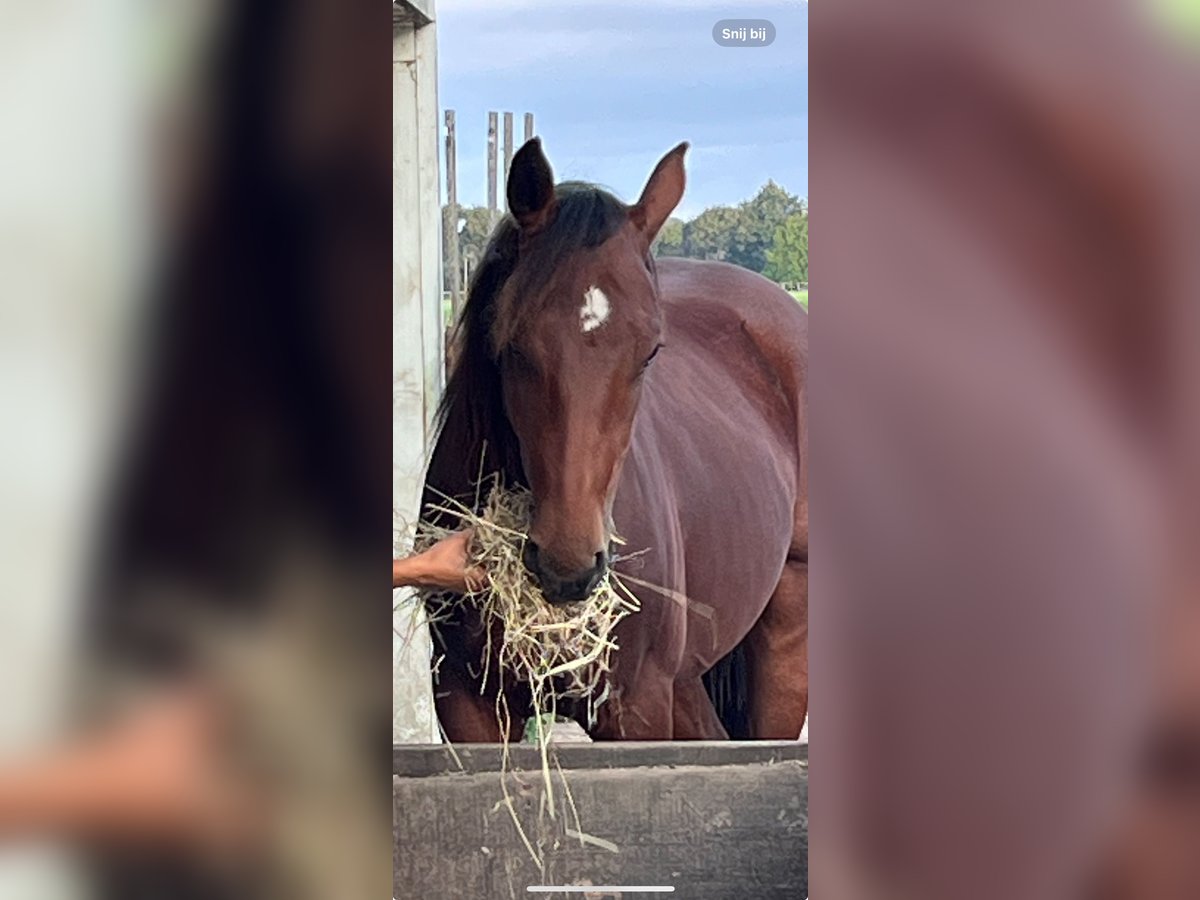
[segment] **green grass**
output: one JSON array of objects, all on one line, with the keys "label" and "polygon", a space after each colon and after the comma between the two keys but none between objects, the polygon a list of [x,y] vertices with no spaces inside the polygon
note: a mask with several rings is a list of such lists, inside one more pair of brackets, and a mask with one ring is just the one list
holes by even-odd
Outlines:
[{"label": "green grass", "polygon": [[797,299],[807,311],[809,303],[808,296],[808,290],[803,290],[795,291],[788,291],[793,297]]}]

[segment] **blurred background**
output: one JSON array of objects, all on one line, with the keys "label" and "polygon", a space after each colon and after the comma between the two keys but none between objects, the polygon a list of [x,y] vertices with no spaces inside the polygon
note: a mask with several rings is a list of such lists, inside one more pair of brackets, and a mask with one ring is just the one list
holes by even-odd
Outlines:
[{"label": "blurred background", "polygon": [[[0,548],[6,591],[0,610],[0,897],[381,897],[392,868],[387,785],[391,677],[382,564],[390,538],[391,58],[384,15],[315,0],[242,4],[103,0],[4,5],[0,55],[4,164],[0,171]],[[1200,615],[1200,471],[1200,150],[1196,4],[1182,0],[975,4],[842,0],[811,11],[811,196],[822,197],[812,349],[812,708],[811,871],[820,897],[1193,898],[1200,895]]]},{"label": "blurred background", "polygon": [[391,873],[388,805],[390,650],[383,581],[390,529],[390,433],[391,81],[387,13],[347,9],[326,0],[249,3],[65,2],[5,5],[0,17],[3,170],[0,174],[0,414],[0,557],[6,584],[0,619],[0,897],[384,897]]},{"label": "blurred background", "polygon": [[891,3],[851,0],[811,6],[811,199],[823,212],[811,237],[817,303],[811,314],[812,703],[810,875],[816,897],[1137,898],[1172,900],[1200,896],[1200,587],[1197,518],[1200,481],[1200,82],[1197,4],[1181,2]]}]

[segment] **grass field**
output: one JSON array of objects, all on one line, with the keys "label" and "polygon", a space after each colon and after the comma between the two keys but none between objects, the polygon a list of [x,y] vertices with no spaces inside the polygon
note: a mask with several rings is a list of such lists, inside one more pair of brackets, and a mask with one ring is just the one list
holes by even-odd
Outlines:
[{"label": "grass field", "polygon": [[789,291],[804,307],[807,311],[809,305],[808,296],[808,290],[802,290],[798,291]]}]

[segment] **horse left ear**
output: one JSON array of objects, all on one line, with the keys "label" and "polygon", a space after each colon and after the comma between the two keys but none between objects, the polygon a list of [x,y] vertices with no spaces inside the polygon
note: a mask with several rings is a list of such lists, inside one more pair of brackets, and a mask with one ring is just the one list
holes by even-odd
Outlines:
[{"label": "horse left ear", "polygon": [[543,228],[553,216],[555,205],[553,173],[542,149],[540,138],[533,137],[521,147],[512,159],[507,185],[507,196],[509,209],[521,228],[522,233],[528,236]]},{"label": "horse left ear", "polygon": [[652,242],[683,196],[686,184],[684,157],[690,145],[686,140],[671,150],[660,160],[650,177],[638,201],[630,210],[630,217],[641,232],[648,247]]}]

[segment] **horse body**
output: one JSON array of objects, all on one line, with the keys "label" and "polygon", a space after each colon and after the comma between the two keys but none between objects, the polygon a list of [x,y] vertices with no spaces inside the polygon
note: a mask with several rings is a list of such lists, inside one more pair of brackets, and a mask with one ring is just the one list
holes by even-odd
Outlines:
[{"label": "horse body", "polygon": [[[642,610],[619,624],[608,692],[590,733],[598,739],[721,738],[728,734],[701,678],[740,643],[743,647],[750,737],[797,738],[807,709],[807,503],[805,451],[807,314],[786,292],[756,274],[723,263],[651,259],[648,245],[682,192],[682,145],[661,161],[637,206],[625,207],[600,192],[548,192],[549,170],[536,139],[515,156],[508,196],[515,215],[500,226],[474,283],[460,330],[461,348],[443,410],[443,425],[427,476],[427,499],[475,496],[479,477],[495,473],[534,492],[535,512],[526,562],[551,602],[576,599],[608,564],[608,540],[618,535],[624,542],[613,567],[641,602]],[[513,715],[510,739],[529,700],[521,684],[503,683],[491,666],[488,684],[481,683],[484,629],[471,608],[460,606],[436,630],[442,652],[436,703],[443,728],[454,742],[500,739],[495,697],[503,690]]]},{"label": "horse body", "polygon": [[[658,260],[657,269],[666,323],[665,350],[648,377],[614,506],[614,525],[630,551],[645,551],[614,567],[644,582],[666,588],[670,595],[630,582],[642,603],[642,613],[621,623],[614,672],[618,687],[605,730],[636,737],[721,737],[703,702],[700,678],[749,634],[774,594],[789,561],[803,566],[807,559],[807,501],[802,454],[804,361],[807,348],[807,315],[792,298],[768,280],[732,265],[685,260]],[[663,716],[675,692],[683,692],[684,715]],[[784,680],[799,682],[803,658],[793,656]],[[806,605],[806,595],[781,602]],[[668,719],[674,723],[668,734],[661,724]],[[626,704],[636,712],[622,716]]]}]

